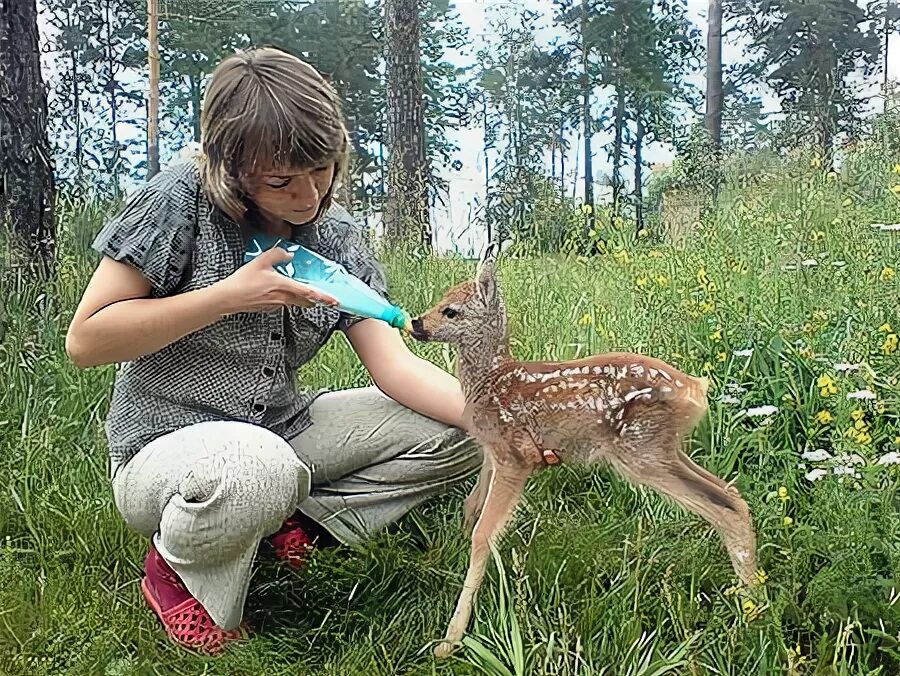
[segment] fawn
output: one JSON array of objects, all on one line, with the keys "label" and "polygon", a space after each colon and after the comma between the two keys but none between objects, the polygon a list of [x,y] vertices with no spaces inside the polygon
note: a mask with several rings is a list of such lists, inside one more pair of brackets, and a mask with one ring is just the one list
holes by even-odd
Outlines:
[{"label": "fawn", "polygon": [[464,524],[472,539],[469,568],[445,637],[433,651],[437,657],[449,656],[466,631],[476,594],[482,582],[490,549],[508,522],[530,476],[556,462],[606,463],[632,484],[651,487],[707,520],[721,535],[738,578],[749,587],[756,582],[756,538],[749,508],[736,489],[692,461],[681,449],[682,442],[707,411],[708,380],[689,376],[663,361],[646,356],[623,352],[609,353],[567,362],[523,362],[513,359],[509,350],[505,305],[495,275],[495,247],[489,245],[480,261],[476,279],[452,287],[434,307],[411,322],[413,339],[451,343],[458,349],[457,373],[466,399],[465,418],[472,437],[485,448],[483,465],[475,487],[464,503]]}]

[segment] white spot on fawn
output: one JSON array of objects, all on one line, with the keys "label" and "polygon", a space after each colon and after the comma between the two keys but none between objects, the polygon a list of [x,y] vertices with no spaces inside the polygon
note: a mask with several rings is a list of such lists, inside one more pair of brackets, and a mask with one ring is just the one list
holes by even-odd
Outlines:
[{"label": "white spot on fawn", "polygon": [[625,401],[629,402],[638,397],[644,397],[648,396],[652,392],[652,388],[648,387],[640,390],[628,392],[624,397]]}]

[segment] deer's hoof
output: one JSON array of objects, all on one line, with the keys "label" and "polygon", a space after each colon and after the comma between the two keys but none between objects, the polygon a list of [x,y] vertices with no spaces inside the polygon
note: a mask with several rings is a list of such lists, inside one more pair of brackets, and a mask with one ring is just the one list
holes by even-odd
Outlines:
[{"label": "deer's hoof", "polygon": [[458,649],[460,643],[444,640],[434,648],[434,654],[437,659],[445,659]]}]

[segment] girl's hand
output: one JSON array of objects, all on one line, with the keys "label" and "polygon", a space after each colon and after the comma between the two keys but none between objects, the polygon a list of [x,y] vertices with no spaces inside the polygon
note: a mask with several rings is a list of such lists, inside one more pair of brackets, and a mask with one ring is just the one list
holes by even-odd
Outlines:
[{"label": "girl's hand", "polygon": [[333,297],[281,274],[274,269],[275,265],[289,262],[294,255],[278,247],[274,247],[261,254],[252,261],[242,266],[228,277],[213,285],[225,313],[230,314],[242,312],[267,312],[286,306],[311,307],[318,304],[337,305],[338,301]]}]

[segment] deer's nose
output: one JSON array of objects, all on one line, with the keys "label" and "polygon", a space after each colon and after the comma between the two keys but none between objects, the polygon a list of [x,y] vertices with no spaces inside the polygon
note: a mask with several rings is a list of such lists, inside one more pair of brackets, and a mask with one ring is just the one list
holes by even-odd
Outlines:
[{"label": "deer's nose", "polygon": [[422,341],[429,339],[429,334],[425,330],[421,318],[414,318],[411,323],[412,325],[412,330],[411,334],[414,339]]}]

